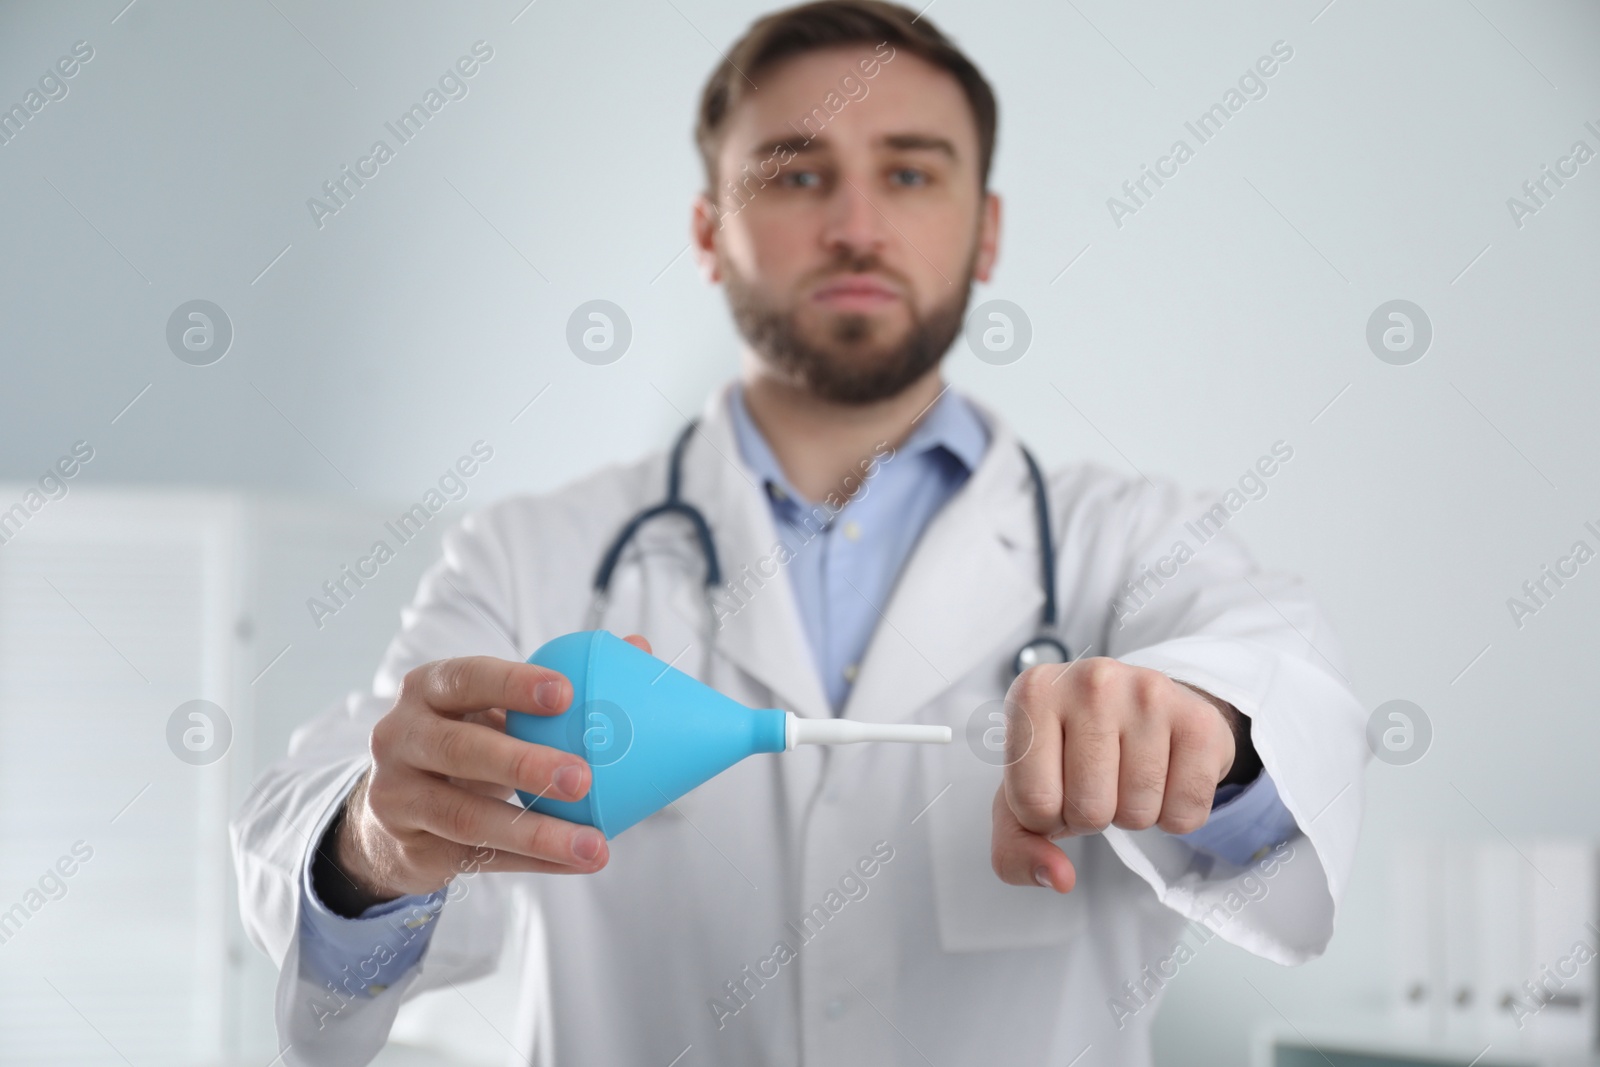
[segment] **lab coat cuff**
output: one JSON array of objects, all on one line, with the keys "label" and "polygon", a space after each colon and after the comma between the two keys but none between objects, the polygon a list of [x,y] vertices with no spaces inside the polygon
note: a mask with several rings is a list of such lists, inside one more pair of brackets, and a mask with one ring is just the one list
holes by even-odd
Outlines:
[{"label": "lab coat cuff", "polygon": [[1285,964],[1302,963],[1325,951],[1351,867],[1361,808],[1361,777],[1367,755],[1362,732],[1365,715],[1353,695],[1317,662],[1249,638],[1196,633],[1119,653],[1119,661],[1158,670],[1226,701],[1252,719],[1252,741],[1284,809],[1291,814],[1298,831],[1260,860],[1243,867],[1158,829],[1129,831],[1111,826],[1103,835],[1122,861],[1149,884],[1163,904],[1257,955]]}]

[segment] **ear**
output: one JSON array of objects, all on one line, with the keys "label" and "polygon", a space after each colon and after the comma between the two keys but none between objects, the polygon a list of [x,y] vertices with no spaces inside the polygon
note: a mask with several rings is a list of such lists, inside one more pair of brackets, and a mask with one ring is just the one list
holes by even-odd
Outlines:
[{"label": "ear", "polygon": [[691,240],[702,276],[710,283],[715,284],[722,280],[718,263],[716,240],[721,224],[720,217],[716,207],[705,194],[696,194],[693,204],[691,227]]},{"label": "ear", "polygon": [[987,283],[997,260],[1001,217],[1001,201],[997,194],[986,193],[979,220],[977,253],[974,265],[974,278],[978,281]]}]

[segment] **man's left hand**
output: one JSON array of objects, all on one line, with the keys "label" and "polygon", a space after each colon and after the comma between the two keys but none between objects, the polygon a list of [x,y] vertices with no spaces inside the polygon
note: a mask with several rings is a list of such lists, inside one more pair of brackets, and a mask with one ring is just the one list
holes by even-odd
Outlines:
[{"label": "man's left hand", "polygon": [[1064,893],[1073,889],[1077,875],[1071,862],[1053,839],[1098,833],[1112,825],[1136,831],[1156,826],[1172,834],[1190,833],[1206,823],[1216,791],[1235,764],[1237,709],[1154,670],[1099,657],[1066,664],[1039,665],[1020,674],[1007,692],[1006,769],[993,806],[992,866],[1002,880],[1013,885],[1042,885]]}]

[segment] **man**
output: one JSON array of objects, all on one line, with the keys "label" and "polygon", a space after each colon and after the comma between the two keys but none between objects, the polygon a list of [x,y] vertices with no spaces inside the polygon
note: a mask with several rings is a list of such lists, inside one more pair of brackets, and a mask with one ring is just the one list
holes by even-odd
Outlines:
[{"label": "man", "polygon": [[[504,735],[504,708],[552,715],[568,707],[570,682],[522,661],[545,640],[584,627],[594,569],[620,526],[664,495],[666,454],[473,514],[451,532],[368,693],[300,731],[287,759],[265,773],[233,827],[246,924],[282,968],[277,1017],[291,1063],[362,1063],[378,1050],[402,998],[514,965],[532,978],[519,1044],[538,1063],[661,1064],[1147,1063],[1150,1009],[1180,965],[1214,935],[1286,964],[1323,951],[1354,852],[1365,754],[1361,710],[1326,657],[1338,655],[1319,612],[1294,581],[1260,572],[1225,529],[1227,506],[1084,464],[1048,476],[1061,638],[1077,659],[1011,673],[1014,652],[1038,632],[1040,551],[1030,478],[1016,439],[994,412],[942,385],[938,363],[961,328],[971,281],[989,279],[999,244],[1000,200],[986,189],[997,118],[984,78],[924,17],[872,0],[838,0],[781,11],[756,23],[705,87],[697,132],[708,176],[692,220],[702,270],[725,288],[744,343],[741,381],[713,396],[685,451],[681,495],[706,513],[728,581],[706,608],[689,524],[665,517],[644,526],[619,565],[601,623],[753,707],[951,725],[956,744],[809,750],[745,761],[609,843],[596,831],[503,804],[513,789],[576,800],[592,780],[583,760]],[[1194,551],[1173,552],[1188,520],[1211,520],[1211,535]]]}]

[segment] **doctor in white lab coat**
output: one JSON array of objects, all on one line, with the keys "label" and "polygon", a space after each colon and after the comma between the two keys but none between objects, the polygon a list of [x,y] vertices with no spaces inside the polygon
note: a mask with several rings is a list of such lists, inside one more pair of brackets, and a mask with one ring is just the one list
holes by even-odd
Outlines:
[{"label": "doctor in white lab coat", "polygon": [[[1042,596],[1033,490],[1016,438],[998,413],[967,397],[988,430],[982,460],[923,530],[891,589],[839,714],[852,719],[949,725],[955,744],[809,748],[746,760],[580,860],[575,827],[507,806],[482,814],[513,786],[550,789],[557,759],[498,732],[503,707],[532,711],[540,670],[520,663],[546,640],[591,624],[591,584],[601,554],[627,519],[663,498],[667,453],[599,471],[544,496],[513,498],[473,513],[452,530],[367,691],[297,731],[287,757],[264,772],[232,826],[244,917],[251,936],[281,967],[277,1019],[287,1063],[361,1064],[377,1053],[403,999],[512,966],[526,977],[517,1059],[540,1064],[1145,1064],[1160,990],[1215,936],[1284,965],[1310,960],[1326,947],[1350,872],[1361,814],[1365,715],[1339,675],[1340,652],[1320,612],[1296,579],[1260,570],[1227,528],[1174,567],[1173,545],[1196,540],[1187,522],[1232,510],[1217,499],[1079,462],[1047,473],[1061,638],[1078,659],[1013,675],[1012,656],[1037,633]],[[735,215],[714,197],[698,203],[695,230],[708,277],[729,283],[746,345],[743,377],[787,466],[828,450],[805,427],[867,436],[908,419],[943,390],[936,364],[962,322],[938,279],[956,272],[986,280],[998,238],[998,201],[984,192],[983,112],[927,22],[900,8],[852,2],[828,6],[844,38],[764,59],[775,30],[760,25],[728,55],[763,91],[701,114],[726,168],[770,142],[776,123],[876,56],[872,100],[854,100]],[[727,575],[763,574],[711,637],[700,556],[685,522],[650,522],[622,556],[599,627],[647,637],[655,653],[742,703],[826,718],[830,709],[788,577],[769,563],[780,540],[769,500],[739,449],[725,387],[709,398],[683,460],[682,496],[705,513]],[[361,904],[432,891],[435,904],[388,928],[402,940],[425,928],[426,952],[389,982],[337,986],[308,964],[303,893],[320,862],[324,887],[347,883]],[[1231,862],[1185,841],[1247,743],[1293,818],[1294,833],[1246,863]],[[966,738],[1007,698],[1007,758],[987,758]],[[904,373],[863,379],[882,353]],[[894,342],[938,323],[920,348]]]}]

